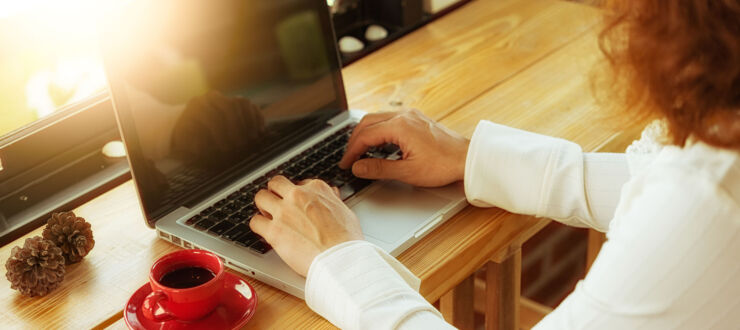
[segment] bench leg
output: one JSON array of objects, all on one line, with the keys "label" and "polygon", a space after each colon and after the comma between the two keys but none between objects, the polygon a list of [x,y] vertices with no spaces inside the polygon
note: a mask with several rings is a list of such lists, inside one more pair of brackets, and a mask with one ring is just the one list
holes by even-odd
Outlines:
[{"label": "bench leg", "polygon": [[453,289],[442,296],[439,301],[439,308],[446,321],[461,330],[474,330],[474,309],[473,305],[474,279],[474,274],[465,279]]},{"label": "bench leg", "polygon": [[519,249],[505,260],[501,263],[492,262],[488,262],[486,268],[486,294],[485,317],[485,329],[490,330],[496,329],[503,330],[513,330],[519,328],[519,308],[521,268],[521,249]]}]

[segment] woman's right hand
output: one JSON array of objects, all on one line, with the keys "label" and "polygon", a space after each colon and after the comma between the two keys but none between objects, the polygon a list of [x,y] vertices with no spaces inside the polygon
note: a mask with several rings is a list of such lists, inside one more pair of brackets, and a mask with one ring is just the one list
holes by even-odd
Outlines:
[{"label": "woman's right hand", "polygon": [[[400,112],[374,113],[366,115],[355,128],[349,140],[347,150],[339,164],[341,168],[351,168],[355,176],[368,179],[391,179],[422,187],[437,187],[463,180],[469,140],[426,117],[417,109]],[[387,143],[397,144],[403,152],[402,160],[375,159],[371,158],[359,159],[370,147],[383,145]]]}]

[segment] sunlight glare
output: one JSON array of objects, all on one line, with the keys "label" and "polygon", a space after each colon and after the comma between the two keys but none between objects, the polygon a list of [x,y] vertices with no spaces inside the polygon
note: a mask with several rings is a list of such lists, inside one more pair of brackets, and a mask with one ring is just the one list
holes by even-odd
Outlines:
[{"label": "sunlight glare", "polygon": [[18,33],[14,40],[21,46],[18,51],[32,56],[27,60],[39,62],[36,71],[29,75],[25,85],[26,106],[34,111],[38,118],[48,115],[63,105],[82,100],[105,87],[105,75],[98,52],[98,24],[105,18],[107,14],[130,0],[0,0],[0,20],[6,20]]}]

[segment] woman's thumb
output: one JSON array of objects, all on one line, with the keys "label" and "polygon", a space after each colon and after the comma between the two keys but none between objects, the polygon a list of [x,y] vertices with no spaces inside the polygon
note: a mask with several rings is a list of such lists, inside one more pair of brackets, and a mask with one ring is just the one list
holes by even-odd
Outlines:
[{"label": "woman's thumb", "polygon": [[352,170],[353,174],[358,177],[368,179],[400,179],[402,175],[406,161],[400,160],[391,160],[381,159],[367,158],[356,161],[353,165]]}]

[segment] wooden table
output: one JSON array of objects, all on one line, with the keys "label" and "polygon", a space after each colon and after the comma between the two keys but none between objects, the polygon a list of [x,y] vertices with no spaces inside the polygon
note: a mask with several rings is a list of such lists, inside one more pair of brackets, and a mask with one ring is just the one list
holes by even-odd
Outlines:
[{"label": "wooden table", "polygon": [[[595,37],[600,14],[592,7],[555,0],[477,0],[343,69],[350,107],[373,111],[415,107],[451,128],[470,137],[478,120],[484,119],[573,140],[588,150],[599,150],[610,143],[626,140],[622,131],[608,124],[608,118],[599,114],[589,87],[590,68],[600,59]],[[132,182],[127,182],[74,210],[92,223],[96,241],[95,249],[83,262],[68,267],[65,282],[49,296],[38,298],[24,297],[11,290],[5,277],[0,278],[0,322],[3,328],[124,328],[122,309],[130,295],[146,281],[149,268],[155,259],[178,248],[156,238],[155,232],[144,225]],[[472,273],[488,264],[487,328],[516,328],[519,291],[520,245],[550,221],[512,214],[496,208],[486,209],[468,207],[398,257],[422,282],[420,292],[430,302],[440,301],[440,308],[447,319],[463,329],[472,325]],[[332,328],[330,324],[307,308],[303,301],[244,276],[256,288],[260,307],[247,328]],[[0,261],[6,260],[13,246],[22,244],[25,238],[40,234],[40,229],[0,249]]]}]

